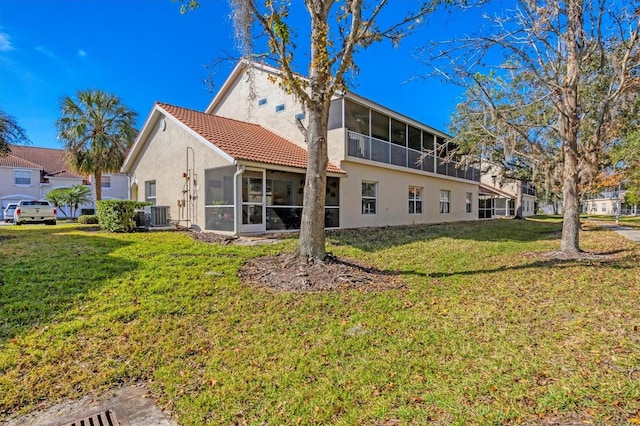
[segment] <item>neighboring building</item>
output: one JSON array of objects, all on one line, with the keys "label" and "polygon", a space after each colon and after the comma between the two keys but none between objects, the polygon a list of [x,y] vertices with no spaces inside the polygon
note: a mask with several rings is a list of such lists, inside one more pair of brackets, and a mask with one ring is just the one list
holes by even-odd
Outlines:
[{"label": "neighboring building", "polygon": [[[298,127],[307,123],[306,113],[294,95],[288,94],[269,80],[279,70],[254,63],[240,62],[204,113],[161,103],[154,106],[123,165],[122,172],[130,175],[132,199],[153,202],[160,210],[168,211],[172,221],[198,229],[229,232],[237,234],[299,228],[307,158],[303,136]],[[341,93],[333,99],[329,120],[328,149],[329,159],[325,215],[327,228],[342,228],[448,222],[478,219],[479,167],[458,168],[443,159],[447,154],[447,135],[441,132],[352,93]],[[421,161],[422,152],[429,154]]]},{"label": "neighboring building", "polygon": [[581,210],[583,214],[598,215],[636,215],[640,213],[638,206],[628,205],[624,202],[626,189],[610,188],[601,192],[585,194],[581,201]]},{"label": "neighboring building", "polygon": [[483,164],[484,169],[481,178],[479,193],[480,204],[479,205],[479,217],[482,219],[486,218],[507,217],[526,217],[535,215],[537,211],[536,194],[535,188],[530,184],[521,180],[505,178],[501,173],[497,166],[487,166],[487,164]]},{"label": "neighboring building", "polygon": [[[16,203],[21,200],[37,200],[44,199],[51,190],[59,188],[67,188],[78,184],[91,185],[91,178],[69,170],[64,150],[27,146],[11,146],[11,152],[6,156],[0,157],[0,199],[2,210],[8,203]],[[103,198],[128,199],[128,177],[120,173],[104,174],[102,184]],[[90,204],[80,206],[78,213],[85,209],[95,210],[95,201]],[[65,218],[64,212],[58,211],[58,217]],[[65,212],[70,215],[70,210]]]}]

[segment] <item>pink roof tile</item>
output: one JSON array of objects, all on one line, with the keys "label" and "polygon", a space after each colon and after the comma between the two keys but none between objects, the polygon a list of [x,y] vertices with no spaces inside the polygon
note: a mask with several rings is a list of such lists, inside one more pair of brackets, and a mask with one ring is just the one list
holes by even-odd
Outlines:
[{"label": "pink roof tile", "polygon": [[[288,140],[269,131],[261,126],[184,108],[162,103],[156,103],[160,108],[177,119],[211,143],[235,159],[253,161],[261,163],[307,169],[307,151]],[[341,168],[329,163],[326,171],[337,173],[346,173]]]},{"label": "pink roof tile", "polygon": [[51,148],[12,145],[11,150],[9,155],[5,157],[0,157],[0,165],[12,167],[25,167],[43,170],[47,175],[52,176],[70,178],[79,178],[86,179],[86,176],[73,171],[69,169],[64,150]]},{"label": "pink roof tile", "polygon": [[40,170],[41,166],[25,159],[16,156],[11,154],[4,156],[0,156],[0,166],[11,167],[36,169]]}]

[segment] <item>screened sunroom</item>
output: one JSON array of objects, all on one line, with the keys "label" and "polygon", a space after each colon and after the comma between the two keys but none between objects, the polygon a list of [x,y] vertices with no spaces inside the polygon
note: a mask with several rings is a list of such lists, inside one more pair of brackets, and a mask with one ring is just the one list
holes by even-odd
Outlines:
[{"label": "screened sunroom", "polygon": [[[305,174],[284,170],[234,165],[205,170],[205,230],[218,231],[233,233],[257,233],[269,231],[299,230],[302,214]],[[336,228],[340,226],[340,179],[330,175],[327,179],[325,218],[325,228]]]}]

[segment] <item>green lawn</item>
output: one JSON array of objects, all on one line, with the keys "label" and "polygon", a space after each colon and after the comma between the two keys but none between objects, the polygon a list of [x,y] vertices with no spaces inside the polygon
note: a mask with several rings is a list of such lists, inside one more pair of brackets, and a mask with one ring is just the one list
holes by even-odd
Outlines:
[{"label": "green lawn", "polygon": [[259,424],[383,425],[388,424],[531,424],[558,418],[614,425],[640,423],[640,244],[629,242],[615,233],[588,224],[581,234],[582,249],[612,255],[610,261],[562,261],[537,255],[559,248],[560,224],[551,221],[496,220],[461,224],[336,232],[328,234],[329,250],[337,255],[357,258],[402,275],[407,284],[405,289],[381,292],[283,293],[243,286],[237,278],[238,270],[247,258],[293,250],[296,239],[265,246],[222,246],[198,242],[183,233],[106,234],[76,225],[0,227],[0,421],[65,400],[138,381],[147,382],[162,408],[170,410],[180,425]]},{"label": "green lawn", "polygon": [[[619,225],[637,228],[640,227],[640,216],[619,216],[618,221]],[[592,220],[597,221],[612,222],[616,222],[616,216],[604,215],[584,215],[583,218]]]}]

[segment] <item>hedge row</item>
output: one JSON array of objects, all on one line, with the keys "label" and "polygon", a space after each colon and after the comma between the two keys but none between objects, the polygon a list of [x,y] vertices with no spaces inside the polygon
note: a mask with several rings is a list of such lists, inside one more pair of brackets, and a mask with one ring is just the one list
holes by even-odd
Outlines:
[{"label": "hedge row", "polygon": [[135,228],[135,219],[136,209],[142,208],[151,203],[127,200],[102,200],[97,202],[98,209],[98,221],[102,230],[113,232],[132,232]]}]

